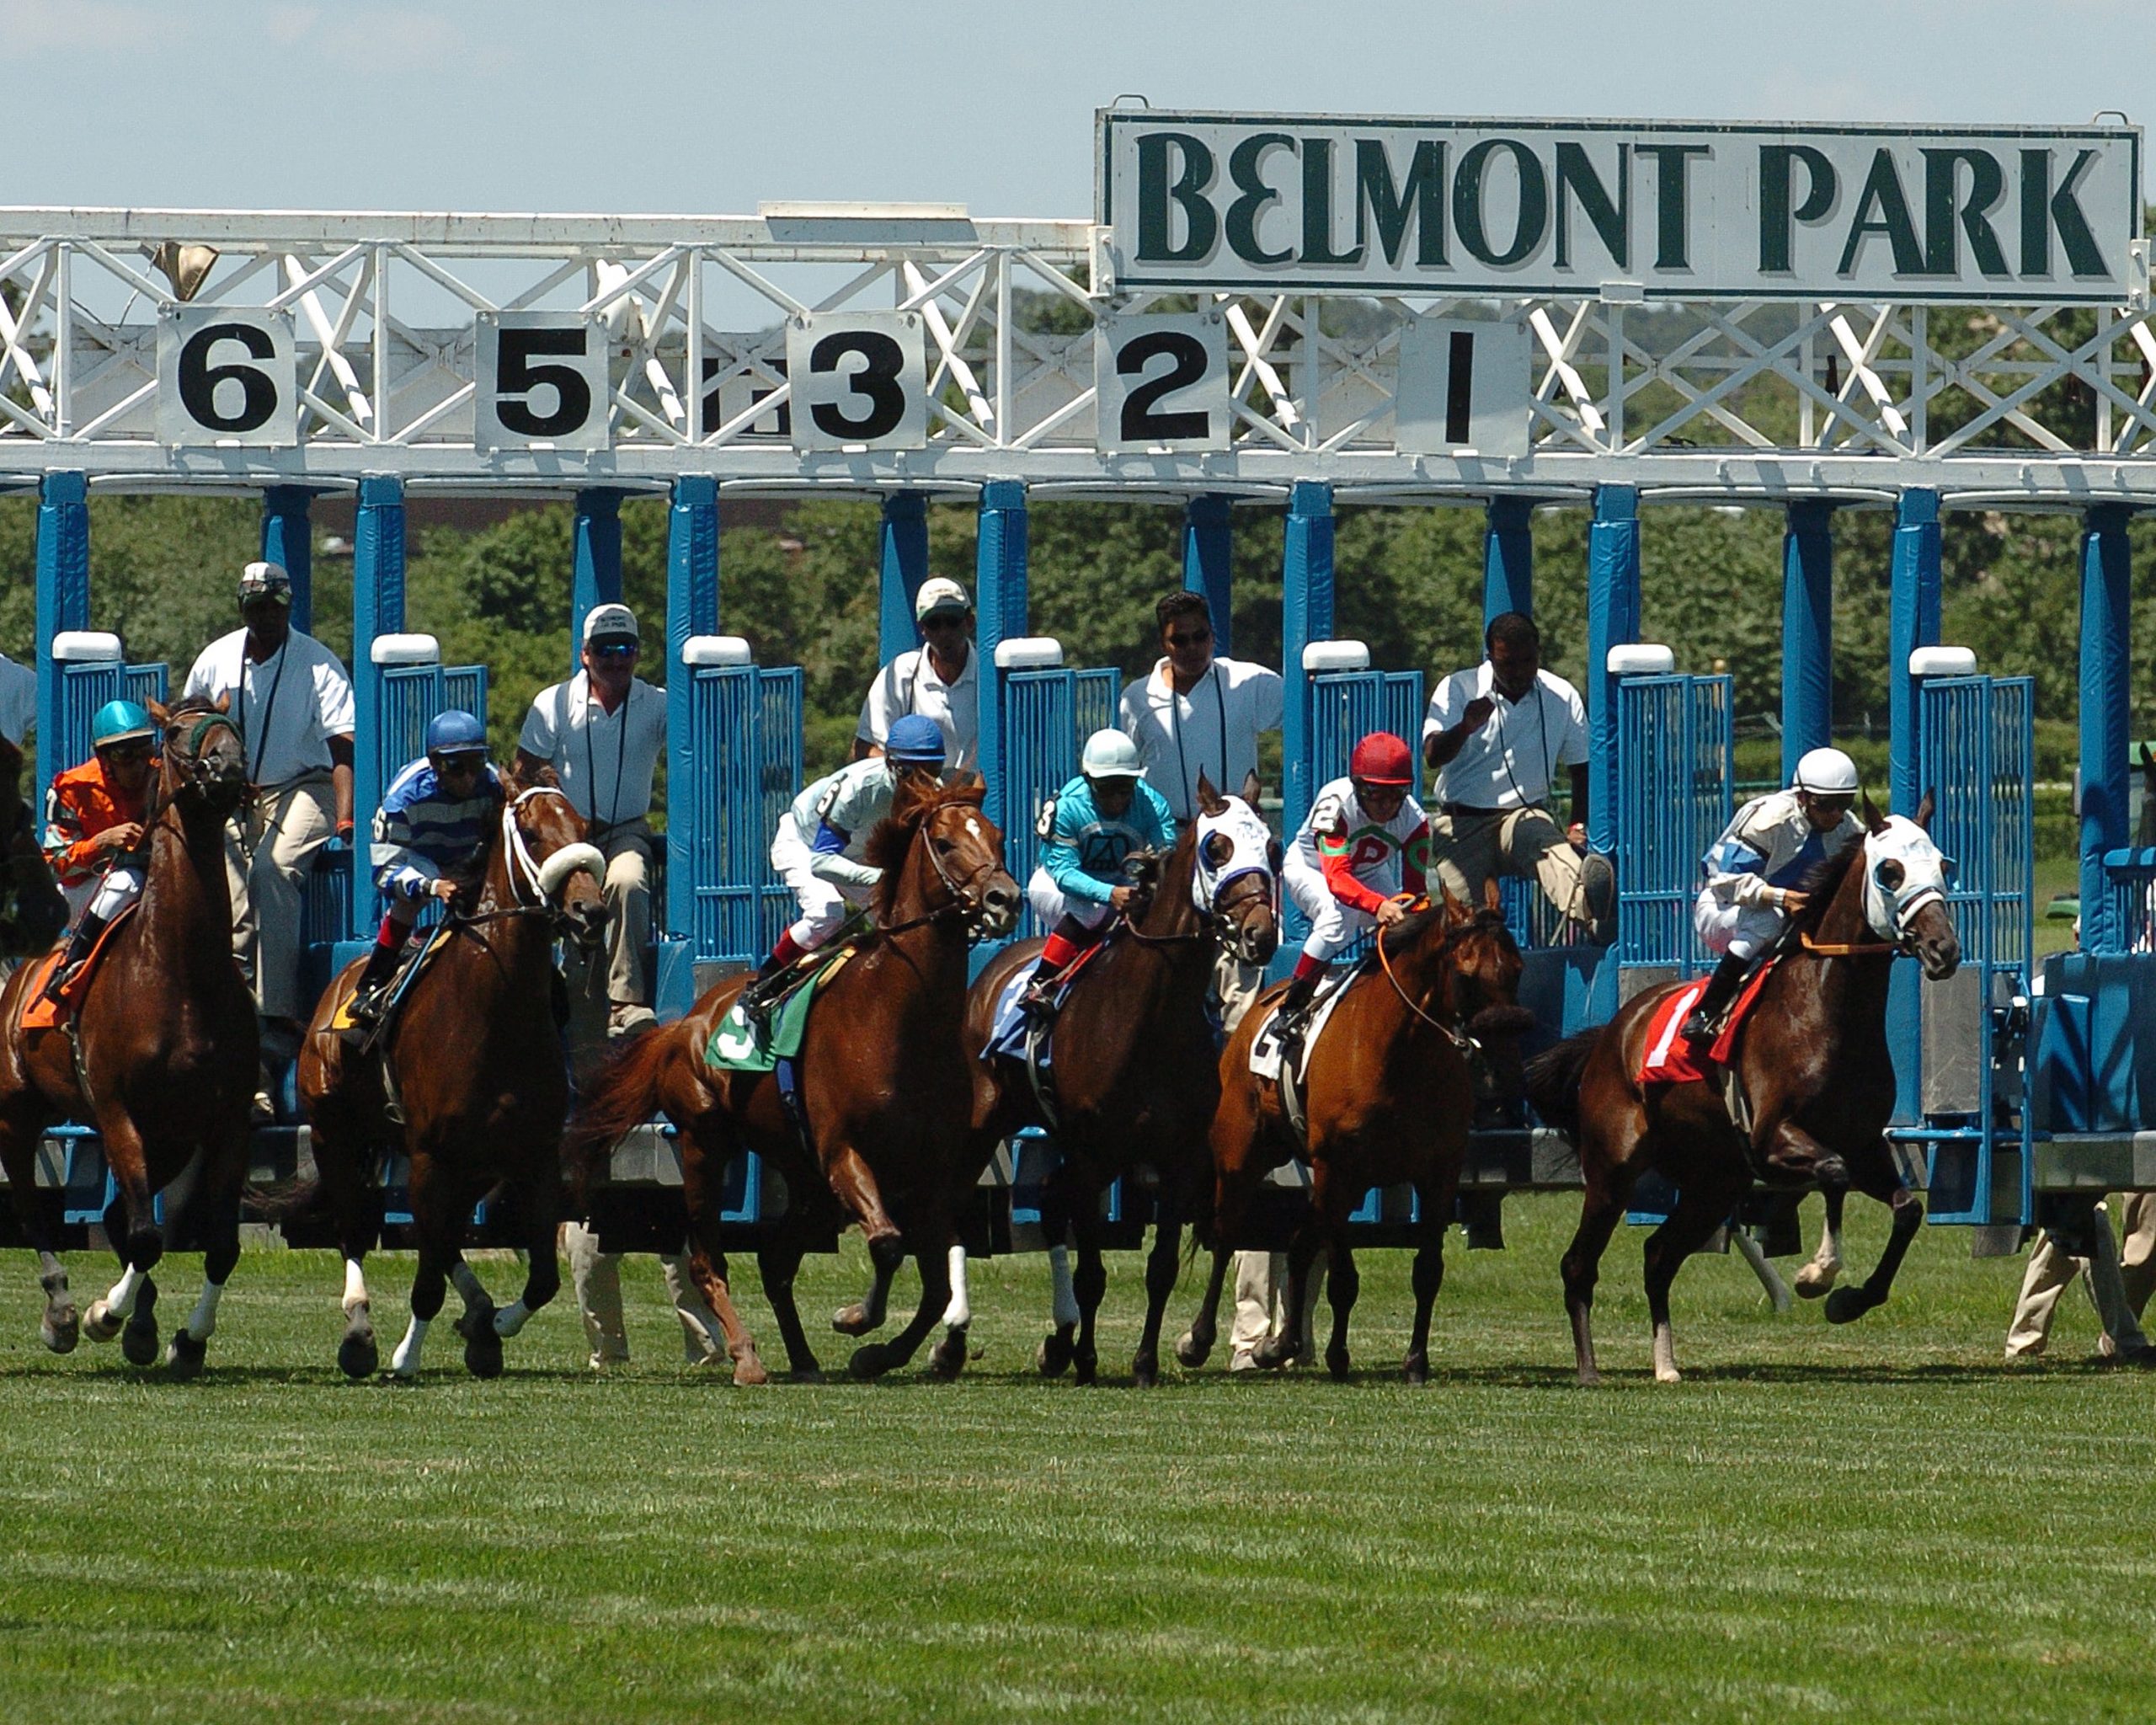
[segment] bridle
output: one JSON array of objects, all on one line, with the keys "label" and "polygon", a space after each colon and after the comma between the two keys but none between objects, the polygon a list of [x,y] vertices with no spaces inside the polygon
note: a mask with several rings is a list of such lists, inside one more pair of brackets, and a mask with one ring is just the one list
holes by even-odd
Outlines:
[{"label": "bridle", "polygon": [[501,839],[512,900],[511,906],[469,914],[452,914],[452,920],[462,927],[523,917],[545,917],[558,933],[571,926],[568,911],[555,902],[555,896],[574,873],[584,872],[596,883],[604,882],[605,858],[595,846],[583,840],[563,845],[542,860],[533,857],[516,815],[525,804],[542,796],[559,798],[567,805],[568,797],[559,788],[542,785],[526,788],[504,804],[501,817]]},{"label": "bridle", "polygon": [[[1121,927],[1135,943],[1152,948],[1206,943],[1216,943],[1224,953],[1240,959],[1241,955],[1236,937],[1241,924],[1224,913],[1220,903],[1230,888],[1251,882],[1268,880],[1263,871],[1247,868],[1221,880],[1212,905],[1196,907],[1200,927],[1187,932],[1154,935],[1143,931],[1129,905],[1120,914]],[[1273,895],[1269,881],[1263,889],[1263,901],[1271,904]],[[1150,909],[1154,899],[1148,897],[1139,916]]]},{"label": "bridle", "polygon": [[[1376,931],[1374,943],[1382,972],[1396,995],[1413,1015],[1445,1036],[1462,1054],[1471,1057],[1481,1051],[1481,1043],[1468,1033],[1432,1015],[1408,993],[1393,969],[1385,941],[1386,929],[1381,925]],[[1471,920],[1447,928],[1432,956],[1433,963],[1442,960],[1453,945],[1475,926]],[[1429,900],[1401,894],[1392,901],[1406,906],[1412,911],[1428,909]]]},{"label": "bridle", "polygon": [[[161,749],[161,760],[178,785],[168,793],[161,772],[153,787],[144,822],[145,828],[154,824],[168,807],[174,806],[179,791],[205,792],[210,782],[201,766],[201,751],[208,737],[216,729],[227,729],[245,748],[237,725],[226,714],[212,711],[199,713],[187,732],[184,745]],[[253,797],[252,786],[244,788],[240,807]]]},{"label": "bridle", "polygon": [[969,942],[985,938],[991,916],[979,888],[984,877],[1001,871],[1001,858],[991,854],[961,880],[955,880],[942,859],[928,827],[940,809],[926,814],[915,830],[914,841],[923,849],[946,895],[945,902],[918,916],[878,927],[878,933],[887,937],[956,917],[964,921]]}]

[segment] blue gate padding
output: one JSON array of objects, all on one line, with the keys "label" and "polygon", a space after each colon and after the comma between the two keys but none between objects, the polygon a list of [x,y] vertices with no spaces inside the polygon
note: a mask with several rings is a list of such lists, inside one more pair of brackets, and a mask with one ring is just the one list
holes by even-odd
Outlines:
[{"label": "blue gate padding", "polygon": [[1618,683],[1618,850],[1614,860],[1618,885],[1617,956],[1620,964],[1668,968],[1688,975],[1710,962],[1694,931],[1693,906],[1700,888],[1701,859],[1732,818],[1732,682],[1727,676],[1626,676]]},{"label": "blue gate padding", "polygon": [[[1408,743],[1413,758],[1414,788],[1419,797],[1422,778],[1420,734],[1424,712],[1422,675],[1416,670],[1392,672],[1368,668],[1313,672],[1306,681],[1308,781],[1312,796],[1326,783],[1346,774],[1354,744],[1374,731],[1390,731]],[[1299,948],[1309,935],[1309,921],[1292,900],[1283,896],[1283,951]],[[1360,941],[1340,958],[1342,964],[1358,963],[1366,946]],[[1241,794],[1241,786],[1216,787],[1225,793]]]},{"label": "blue gate padding", "polygon": [[60,680],[60,720],[50,767],[55,776],[87,761],[92,753],[92,724],[97,712],[111,700],[127,699],[144,703],[165,701],[168,678],[168,666],[161,663],[128,665],[115,660],[67,660],[57,666]]},{"label": "blue gate padding", "polygon": [[771,838],[802,788],[803,671],[798,667],[760,668],[750,663],[682,667],[676,674],[690,676],[695,773],[690,784],[670,787],[669,796],[694,798],[691,869],[694,884],[692,927],[686,932],[697,960],[753,964],[763,958],[794,913],[792,896],[769,864]]},{"label": "blue gate padding", "polygon": [[[1003,831],[1006,868],[1023,890],[1038,865],[1044,846],[1038,830],[1043,807],[1077,772],[1083,740],[1095,731],[1115,727],[1119,688],[1118,675],[1112,667],[1089,670],[1047,667],[1001,671],[1000,675],[1003,764],[999,806],[988,811]],[[1043,933],[1029,907],[1016,937]]]}]

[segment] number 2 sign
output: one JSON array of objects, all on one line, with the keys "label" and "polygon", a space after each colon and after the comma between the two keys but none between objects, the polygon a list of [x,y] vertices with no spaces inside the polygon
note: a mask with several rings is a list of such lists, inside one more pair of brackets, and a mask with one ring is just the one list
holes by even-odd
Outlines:
[{"label": "number 2 sign", "polygon": [[297,442],[296,394],[294,339],[290,319],[282,313],[254,307],[173,306],[161,312],[157,339],[157,435],[160,443],[178,446],[291,446]]},{"label": "number 2 sign", "polygon": [[479,450],[536,448],[602,451],[609,446],[609,353],[604,331],[575,312],[504,311],[481,315],[477,322],[473,442]]},{"label": "number 2 sign", "polygon": [[1096,328],[1097,446],[1105,451],[1225,449],[1229,444],[1230,393],[1225,324],[1217,313],[1105,317]]}]

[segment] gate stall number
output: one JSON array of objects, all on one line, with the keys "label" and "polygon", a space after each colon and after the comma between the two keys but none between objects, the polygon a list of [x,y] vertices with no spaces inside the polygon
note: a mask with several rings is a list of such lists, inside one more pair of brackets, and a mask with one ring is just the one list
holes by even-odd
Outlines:
[{"label": "gate stall number", "polygon": [[787,373],[791,382],[791,430],[793,447],[803,451],[921,449],[928,444],[928,404],[923,320],[918,312],[810,314],[788,321],[786,342]]},{"label": "gate stall number", "polygon": [[481,314],[478,320],[473,442],[479,450],[565,449],[605,450],[610,444],[609,346],[602,328],[579,315],[552,312],[502,312]]},{"label": "gate stall number", "polygon": [[1106,452],[1223,450],[1228,447],[1231,411],[1226,325],[1219,313],[1102,318],[1096,329],[1097,447]]},{"label": "gate stall number", "polygon": [[1486,457],[1524,457],[1529,452],[1530,352],[1529,331],[1519,321],[1470,321],[1425,316],[1406,325],[1401,331],[1396,410],[1396,448],[1402,454],[1452,456],[1469,451]]},{"label": "gate stall number", "polygon": [[296,383],[294,335],[287,316],[260,308],[173,305],[162,309],[158,323],[156,431],[160,443],[178,446],[290,446],[297,443]]}]

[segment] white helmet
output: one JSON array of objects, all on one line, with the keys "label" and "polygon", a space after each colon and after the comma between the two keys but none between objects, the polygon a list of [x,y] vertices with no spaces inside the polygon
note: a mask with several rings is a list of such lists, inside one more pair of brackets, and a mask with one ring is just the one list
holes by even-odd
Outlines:
[{"label": "white helmet", "polygon": [[1829,796],[1855,796],[1860,788],[1858,773],[1851,757],[1838,749],[1825,746],[1810,750],[1798,762],[1793,782],[1795,789]]},{"label": "white helmet", "polygon": [[1143,778],[1145,772],[1136,745],[1128,735],[1118,729],[1105,729],[1091,734],[1083,746],[1081,766],[1083,775],[1091,779],[1108,778]]}]

